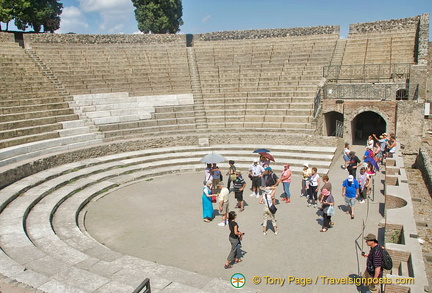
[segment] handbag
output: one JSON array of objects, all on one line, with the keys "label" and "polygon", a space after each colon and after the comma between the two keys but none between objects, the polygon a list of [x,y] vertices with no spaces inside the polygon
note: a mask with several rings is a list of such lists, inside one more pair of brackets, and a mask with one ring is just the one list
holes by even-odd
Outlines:
[{"label": "handbag", "polygon": [[[276,206],[272,203],[273,204],[269,205],[269,209],[272,214],[274,214],[278,211],[277,210]],[[265,199],[266,197],[267,204],[269,204],[267,196],[267,194],[265,194]]]},{"label": "handbag", "polygon": [[327,210],[327,215],[329,216],[333,216],[335,212],[333,205],[330,205]]}]

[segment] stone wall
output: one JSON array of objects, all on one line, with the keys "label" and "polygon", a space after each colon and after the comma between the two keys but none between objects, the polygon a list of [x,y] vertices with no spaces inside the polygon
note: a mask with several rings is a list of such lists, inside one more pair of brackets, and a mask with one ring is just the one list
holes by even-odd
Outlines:
[{"label": "stone wall", "polygon": [[423,118],[424,104],[416,101],[401,101],[397,103],[396,114],[397,119],[396,132],[396,138],[400,145],[404,145],[404,149],[398,149],[406,153],[417,153],[421,145],[421,140],[423,136],[424,132],[424,120]]},{"label": "stone wall", "polygon": [[153,44],[176,43],[181,43],[186,44],[186,35],[174,34],[99,34],[92,35],[80,34],[51,34],[47,33],[39,34],[32,34],[24,34],[24,39],[25,43],[66,43],[89,44]]},{"label": "stone wall", "polygon": [[354,34],[359,33],[363,34],[368,33],[382,32],[391,31],[400,31],[408,29],[417,29],[421,16],[412,17],[400,19],[384,20],[372,22],[351,24],[349,30],[349,34]]},{"label": "stone wall", "polygon": [[429,33],[430,19],[430,15],[429,13],[425,13],[420,16],[420,21],[418,31],[418,53],[417,60],[418,64],[425,65],[429,62],[427,62],[428,57],[429,47]]},{"label": "stone wall", "polygon": [[[364,112],[369,111],[379,114],[382,117],[386,124],[387,133],[396,133],[396,101],[388,101],[352,100],[346,100],[341,103],[340,100],[330,99],[324,99],[322,105],[323,109],[322,113],[325,114],[331,112],[337,112],[343,114],[344,122],[343,139],[347,142],[351,144],[353,143],[352,138],[352,122],[356,117],[358,115]],[[325,119],[325,115],[321,115],[321,119]],[[326,131],[322,130],[320,131],[323,133]]]},{"label": "stone wall", "polygon": [[432,159],[430,155],[431,153],[432,155],[432,147],[428,142],[424,142],[420,149],[419,150],[414,167],[418,168],[422,172],[422,176],[428,189],[430,194],[432,194]]},{"label": "stone wall", "polygon": [[14,39],[14,34],[12,33],[0,32],[0,42],[14,42],[15,38]]},{"label": "stone wall", "polygon": [[240,31],[228,31],[199,34],[194,35],[194,40],[201,41],[233,40],[250,39],[257,39],[276,38],[294,36],[326,35],[337,34],[339,35],[340,31],[340,26],[318,26],[316,27],[303,27],[297,28],[275,29],[246,30]]}]

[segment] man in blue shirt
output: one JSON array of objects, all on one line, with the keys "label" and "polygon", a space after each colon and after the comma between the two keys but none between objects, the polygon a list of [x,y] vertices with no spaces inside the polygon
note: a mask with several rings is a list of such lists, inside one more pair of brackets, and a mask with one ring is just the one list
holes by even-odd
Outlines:
[{"label": "man in blue shirt", "polygon": [[348,209],[346,213],[351,215],[351,219],[354,219],[354,207],[356,203],[359,193],[359,184],[357,180],[355,179],[353,175],[349,175],[347,179],[343,181],[342,188],[342,195],[345,199],[345,203]]}]

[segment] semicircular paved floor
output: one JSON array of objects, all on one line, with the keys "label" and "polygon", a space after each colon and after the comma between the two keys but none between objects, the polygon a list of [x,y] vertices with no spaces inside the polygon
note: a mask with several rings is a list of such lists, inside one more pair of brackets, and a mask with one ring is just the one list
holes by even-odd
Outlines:
[{"label": "semicircular paved floor", "polygon": [[[201,203],[202,173],[185,173],[168,175],[132,184],[107,194],[87,207],[86,228],[94,238],[115,251],[213,277],[229,280],[232,274],[239,272],[245,275],[249,287],[266,291],[280,291],[281,287],[277,285],[265,284],[273,282],[264,276],[285,279],[284,289],[290,289],[294,292],[359,292],[354,285],[323,285],[323,277],[342,278],[364,271],[365,259],[357,255],[355,240],[362,232],[363,223],[367,226],[365,233],[377,233],[381,216],[378,211],[383,198],[379,190],[382,186],[379,179],[375,180],[376,188],[376,201],[369,204],[370,211],[367,219],[367,204],[357,204],[356,218],[352,220],[341,210],[337,210],[333,220],[336,226],[325,233],[320,233],[321,221],[316,209],[306,206],[306,199],[299,196],[300,184],[299,175],[292,180],[292,204],[279,203],[277,215],[279,235],[275,236],[271,231],[264,237],[262,233],[262,207],[255,198],[250,197],[249,189],[244,192],[247,205],[244,212],[239,214],[238,221],[241,230],[246,233],[243,243],[244,261],[225,271],[223,266],[230,248],[228,240],[229,228],[216,225],[221,220],[218,214],[212,223],[203,223],[202,218]],[[337,162],[329,172],[337,207],[344,204],[341,195],[341,183],[347,174]],[[311,278],[314,284],[306,286],[287,284],[289,276],[300,278]],[[252,279],[255,275],[261,278],[260,285],[254,285]],[[230,193],[230,207],[234,208],[235,200]],[[280,185],[276,193],[278,199],[283,190]],[[364,246],[363,250],[368,250],[361,238],[358,243]],[[251,182],[246,178],[249,187]]]}]

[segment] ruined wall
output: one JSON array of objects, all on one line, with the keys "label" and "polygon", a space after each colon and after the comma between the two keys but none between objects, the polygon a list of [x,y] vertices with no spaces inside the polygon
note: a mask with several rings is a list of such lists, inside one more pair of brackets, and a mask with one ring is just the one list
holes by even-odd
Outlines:
[{"label": "ruined wall", "polygon": [[89,44],[153,44],[176,43],[182,43],[186,44],[186,35],[174,34],[97,34],[93,35],[79,34],[51,34],[45,33],[43,34],[24,34],[25,43],[66,43]]},{"label": "ruined wall", "polygon": [[319,35],[338,34],[339,36],[340,30],[340,26],[318,26],[316,27],[304,27],[296,28],[274,29],[247,30],[239,31],[228,31],[199,34],[194,35],[194,40],[203,41],[230,40],[253,39],[279,38],[283,37],[296,36],[302,36]]},{"label": "ruined wall", "polygon": [[403,151],[407,153],[417,153],[421,145],[421,140],[423,136],[424,132],[424,104],[416,101],[399,101],[397,104],[397,110],[396,114],[397,118],[396,133],[397,137],[396,138],[404,147]]},{"label": "ruined wall", "polygon": [[14,36],[14,34],[12,33],[0,32],[0,42],[13,42],[15,41]]}]

